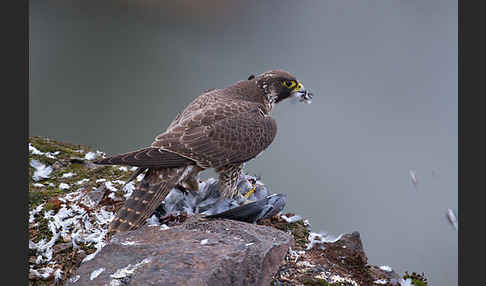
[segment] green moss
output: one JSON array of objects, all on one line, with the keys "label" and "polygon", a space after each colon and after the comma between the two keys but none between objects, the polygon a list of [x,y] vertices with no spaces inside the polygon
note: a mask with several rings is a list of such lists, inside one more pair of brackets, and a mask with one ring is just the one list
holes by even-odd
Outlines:
[{"label": "green moss", "polygon": [[48,186],[41,188],[36,188],[31,185],[29,189],[28,197],[29,199],[29,209],[32,209],[43,203],[45,203],[50,199],[59,195],[63,193],[63,191],[57,188],[48,187]]},{"label": "green moss", "polygon": [[72,144],[68,143],[60,142],[52,139],[40,137],[29,137],[29,143],[30,143],[41,152],[49,152],[53,153],[58,151],[62,152],[55,156],[60,159],[64,159],[72,157],[79,157],[83,154],[76,150],[82,150],[86,152],[91,150],[91,148],[81,145]]},{"label": "green moss", "polygon": [[419,274],[415,272],[413,272],[410,274],[407,272],[405,272],[405,274],[402,279],[406,279],[410,278],[412,280],[412,284],[416,286],[427,286],[428,284],[427,278],[425,278],[425,274],[423,273]]},{"label": "green moss", "polygon": [[330,283],[323,279],[317,278],[306,278],[305,280],[304,278],[303,284],[306,286],[341,286],[344,284],[338,283]]},{"label": "green moss", "polygon": [[274,217],[269,219],[263,220],[261,224],[262,224],[274,227],[285,232],[290,231],[294,237],[296,247],[294,248],[297,250],[304,250],[309,241],[308,242],[309,233],[303,221],[299,221],[292,223],[288,223],[282,220],[278,219]]}]

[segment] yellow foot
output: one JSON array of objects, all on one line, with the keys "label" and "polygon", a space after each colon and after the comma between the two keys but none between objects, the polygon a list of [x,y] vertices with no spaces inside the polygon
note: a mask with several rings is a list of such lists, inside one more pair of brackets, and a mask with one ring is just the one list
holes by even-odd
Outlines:
[{"label": "yellow foot", "polygon": [[248,200],[251,195],[255,192],[256,188],[256,184],[254,184],[254,185],[244,196],[244,198]]}]

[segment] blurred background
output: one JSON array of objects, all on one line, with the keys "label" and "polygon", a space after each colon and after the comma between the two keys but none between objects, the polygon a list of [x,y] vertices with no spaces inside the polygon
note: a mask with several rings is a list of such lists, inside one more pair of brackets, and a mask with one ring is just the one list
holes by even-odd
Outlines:
[{"label": "blurred background", "polygon": [[[169,2],[140,0],[98,1],[30,1],[30,135],[44,136],[63,141],[87,145],[110,154],[123,153],[150,145],[156,135],[164,131],[176,114],[205,89],[224,87],[270,69],[282,68],[296,75],[315,95],[312,105],[283,102],[273,111],[279,127],[276,139],[267,151],[246,166],[246,172],[259,175],[272,192],[288,194],[287,210],[309,218],[314,231],[325,231],[335,235],[359,230],[370,264],[388,265],[401,274],[405,271],[424,272],[432,285],[458,285],[458,256],[457,233],[446,219],[447,208],[457,211],[458,183],[458,82],[457,0],[336,1],[174,1]],[[416,175],[417,184],[413,183],[411,173]]]}]

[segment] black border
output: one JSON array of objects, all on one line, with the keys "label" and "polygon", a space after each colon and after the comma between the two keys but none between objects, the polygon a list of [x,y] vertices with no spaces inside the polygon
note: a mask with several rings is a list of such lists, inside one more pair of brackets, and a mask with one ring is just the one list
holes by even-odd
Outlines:
[{"label": "black border", "polygon": [[2,6],[2,55],[3,60],[1,66],[3,71],[1,79],[2,92],[1,103],[3,108],[1,113],[3,126],[1,139],[2,145],[2,169],[1,208],[2,230],[3,260],[7,265],[4,272],[5,284],[14,285],[28,285],[29,266],[28,261],[28,145],[28,105],[29,75],[28,71],[29,57],[29,0],[4,2]]}]

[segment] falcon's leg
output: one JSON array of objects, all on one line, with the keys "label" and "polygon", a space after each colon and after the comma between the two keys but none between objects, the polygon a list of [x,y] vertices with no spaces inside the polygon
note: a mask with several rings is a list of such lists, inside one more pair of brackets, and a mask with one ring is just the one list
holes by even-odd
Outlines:
[{"label": "falcon's leg", "polygon": [[197,179],[196,178],[196,177],[200,171],[204,170],[203,169],[198,167],[194,167],[187,176],[180,184],[186,189],[196,192],[199,190],[199,184]]},{"label": "falcon's leg", "polygon": [[241,173],[243,165],[241,164],[231,164],[215,169],[219,173],[220,191],[222,198],[233,198],[238,192],[237,188],[238,179]]}]

